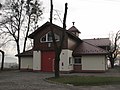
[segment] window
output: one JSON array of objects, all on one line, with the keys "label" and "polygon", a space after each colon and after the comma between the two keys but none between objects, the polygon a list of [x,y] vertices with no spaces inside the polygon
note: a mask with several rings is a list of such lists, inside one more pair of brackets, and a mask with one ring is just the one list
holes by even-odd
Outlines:
[{"label": "window", "polygon": [[48,42],[49,41],[52,41],[52,33],[50,31],[47,35],[46,33],[47,37]]},{"label": "window", "polygon": [[[40,40],[42,42],[52,42],[52,34],[53,33],[49,32],[43,36]],[[55,36],[56,41],[59,41],[60,39],[60,38],[56,33]]]},{"label": "window", "polygon": [[69,57],[69,65],[72,65],[73,63],[73,57]]},{"label": "window", "polygon": [[81,57],[75,57],[74,62],[76,64],[81,64]]}]

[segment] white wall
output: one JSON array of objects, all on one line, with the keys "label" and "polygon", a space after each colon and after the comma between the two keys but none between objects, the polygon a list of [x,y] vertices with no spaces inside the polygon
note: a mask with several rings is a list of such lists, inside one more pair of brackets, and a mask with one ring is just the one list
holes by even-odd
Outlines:
[{"label": "white wall", "polygon": [[[69,71],[73,70],[73,64],[69,64],[69,57],[72,57],[72,51],[67,49],[66,50],[62,50],[62,52],[60,56],[60,71]],[[63,62],[63,67],[62,65]]]},{"label": "white wall", "polygon": [[73,48],[76,44],[76,42],[70,38],[68,38],[68,48]]},{"label": "white wall", "polygon": [[21,57],[21,69],[33,69],[33,58],[31,57]]},{"label": "white wall", "polygon": [[41,51],[34,51],[33,54],[33,70],[41,70]]},{"label": "white wall", "polygon": [[86,55],[82,56],[82,70],[106,70],[106,64],[105,55]]}]

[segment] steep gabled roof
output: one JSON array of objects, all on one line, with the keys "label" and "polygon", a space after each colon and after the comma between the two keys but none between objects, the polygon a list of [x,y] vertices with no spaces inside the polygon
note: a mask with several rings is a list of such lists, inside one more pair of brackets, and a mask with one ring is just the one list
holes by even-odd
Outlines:
[{"label": "steep gabled roof", "polygon": [[111,43],[109,39],[110,38],[99,38],[95,39],[96,38],[92,39],[86,39],[82,40],[84,41],[97,46],[110,46],[110,42]]},{"label": "steep gabled roof", "polygon": [[44,24],[32,33],[27,37],[34,39],[32,38],[39,32],[46,27],[50,25],[50,24],[51,23],[47,22]]},{"label": "steep gabled roof", "polygon": [[84,42],[80,43],[80,44],[73,52],[73,56],[87,55],[101,55],[104,54],[102,55],[109,53],[103,49],[93,45],[87,42],[82,41]]},{"label": "steep gabled roof", "polygon": [[[28,37],[33,39],[36,34],[41,31],[45,29],[43,28],[49,27],[47,26],[51,26],[59,30],[64,30],[63,28],[54,24],[49,23],[51,22],[47,22],[44,24],[32,33],[28,36]],[[80,40],[81,42],[81,39],[69,31],[67,30],[65,30],[67,34],[70,36],[73,36],[71,37],[77,40]]]}]

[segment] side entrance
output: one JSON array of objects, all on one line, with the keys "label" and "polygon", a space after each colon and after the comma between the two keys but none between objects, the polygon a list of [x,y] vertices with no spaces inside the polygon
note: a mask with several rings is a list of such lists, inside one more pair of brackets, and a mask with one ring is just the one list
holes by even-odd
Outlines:
[{"label": "side entrance", "polygon": [[55,52],[53,51],[42,51],[41,56],[41,71],[46,72],[53,72],[54,70],[54,64]]}]

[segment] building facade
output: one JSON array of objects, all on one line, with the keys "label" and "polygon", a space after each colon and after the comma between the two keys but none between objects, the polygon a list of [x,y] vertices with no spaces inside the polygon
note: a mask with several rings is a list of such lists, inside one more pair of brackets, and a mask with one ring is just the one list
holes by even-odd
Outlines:
[{"label": "building facade", "polygon": [[[60,57],[60,65],[59,63],[60,68],[59,68],[61,72],[105,72],[107,69],[107,53],[108,55],[107,48],[108,48],[110,43],[108,38],[100,39],[99,40],[99,41],[95,39],[92,41],[99,42],[104,40],[103,46],[104,44],[104,48],[102,48],[102,45],[98,45],[100,46],[90,43],[90,41],[88,40],[81,40],[79,37],[80,31],[73,25],[70,29],[66,30],[65,31],[65,37],[64,39],[62,51]],[[21,70],[29,70],[47,72],[54,72],[54,64],[55,56],[54,45],[52,39],[52,35],[51,30],[53,31],[56,41],[56,42],[59,47],[61,41],[63,30],[64,29],[54,24],[52,24],[48,22],[47,22],[44,24],[36,30],[36,31],[29,35],[29,38],[33,39],[33,48],[16,56],[21,57]]]}]

